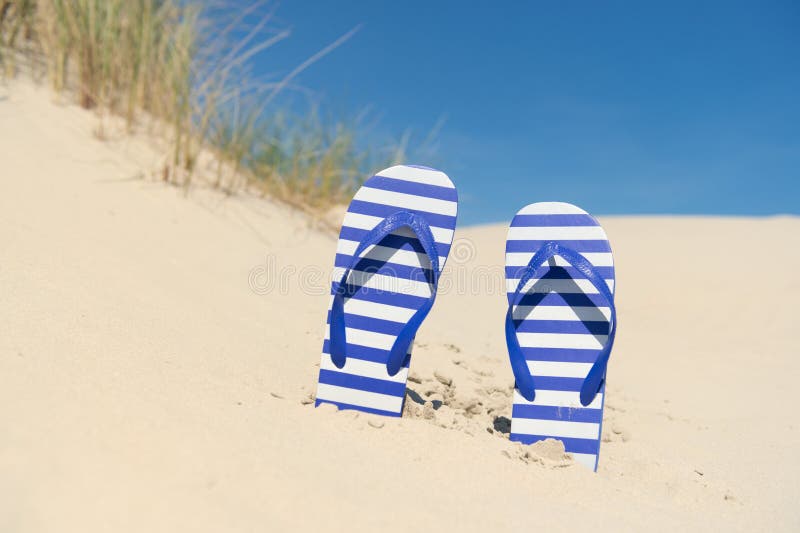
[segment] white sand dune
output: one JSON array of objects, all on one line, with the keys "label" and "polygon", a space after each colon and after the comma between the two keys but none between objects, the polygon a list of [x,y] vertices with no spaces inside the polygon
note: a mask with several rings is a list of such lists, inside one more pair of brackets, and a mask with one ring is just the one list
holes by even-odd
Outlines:
[{"label": "white sand dune", "polygon": [[[744,218],[607,217],[602,219],[616,253],[620,326],[612,359],[599,472],[594,474],[545,449],[527,449],[506,440],[503,417],[510,417],[512,380],[503,338],[502,266],[505,227],[460,228],[436,306],[419,333],[412,363],[412,391],[446,402],[437,412],[408,401],[408,417],[397,420],[315,408],[305,403],[315,387],[335,237],[313,229],[303,216],[269,202],[194,190],[186,199],[181,191],[137,176],[157,155],[137,139],[100,142],[91,135],[97,119],[82,110],[54,103],[48,91],[17,83],[0,98],[0,532],[62,531],[485,531],[561,530],[590,527],[594,530],[791,531],[800,530],[800,417],[796,402],[800,349],[797,324],[800,295],[800,219],[788,217]],[[540,201],[533,186],[527,201]]]}]

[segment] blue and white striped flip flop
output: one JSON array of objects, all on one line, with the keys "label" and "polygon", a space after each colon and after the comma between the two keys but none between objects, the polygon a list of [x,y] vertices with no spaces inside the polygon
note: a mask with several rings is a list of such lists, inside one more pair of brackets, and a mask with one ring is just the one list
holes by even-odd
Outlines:
[{"label": "blue and white striped flip flop", "polygon": [[615,335],[616,317],[614,302],[614,270],[612,253],[606,234],[596,219],[574,205],[554,202],[533,203],[520,210],[511,222],[506,243],[506,277],[509,306],[506,318],[506,337],[515,383],[510,439],[528,444],[547,438],[560,440],[577,461],[596,471],[598,460],[605,393],[605,372]]},{"label": "blue and white striped flip flop", "polygon": [[345,216],[338,241],[328,317],[315,404],[332,403],[343,409],[352,409],[390,416],[402,416],[410,358],[415,333],[433,305],[439,277],[451,247],[457,216],[457,191],[447,175],[439,171],[425,167],[398,165],[384,170],[367,180],[356,193]]}]

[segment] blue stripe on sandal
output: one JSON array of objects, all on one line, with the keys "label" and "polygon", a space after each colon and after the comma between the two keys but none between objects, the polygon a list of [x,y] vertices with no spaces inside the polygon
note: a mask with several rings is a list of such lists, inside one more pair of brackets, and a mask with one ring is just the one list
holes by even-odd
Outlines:
[{"label": "blue stripe on sandal", "polygon": [[331,403],[342,409],[353,409],[390,416],[401,416],[414,336],[435,298],[437,284],[452,243],[457,213],[457,193],[450,179],[443,172],[423,167],[400,165],[383,170],[365,182],[355,195],[345,216],[338,242],[316,399],[316,405]]},{"label": "blue stripe on sandal", "polygon": [[528,444],[547,438],[560,440],[577,461],[596,471],[598,461],[605,392],[605,370],[614,336],[616,323],[613,295],[615,281],[613,259],[606,234],[597,221],[578,207],[564,203],[533,203],[522,209],[511,222],[506,247],[506,276],[509,305],[506,326],[507,343],[516,381],[510,439]]}]

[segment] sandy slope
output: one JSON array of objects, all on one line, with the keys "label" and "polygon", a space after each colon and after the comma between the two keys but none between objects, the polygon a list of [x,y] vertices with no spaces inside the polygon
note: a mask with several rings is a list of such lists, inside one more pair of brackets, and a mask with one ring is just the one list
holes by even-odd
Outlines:
[{"label": "sandy slope", "polygon": [[412,363],[414,393],[446,402],[432,417],[411,400],[406,419],[392,420],[334,412],[304,404],[315,385],[326,303],[326,281],[335,248],[334,237],[312,229],[303,217],[271,203],[194,191],[187,200],[175,189],[134,177],[157,157],[139,140],[100,142],[91,136],[97,121],[86,112],[52,103],[49,93],[18,83],[0,97],[0,531],[188,531],[365,530],[379,526],[392,531],[494,531],[591,527],[597,530],[797,530],[800,526],[800,420],[793,393],[800,369],[797,317],[800,228],[799,219],[603,218],[616,254],[620,327],[612,361],[600,469],[596,475],[542,450],[527,450],[506,441],[503,417],[510,417],[510,374],[501,333],[504,299],[500,289],[504,227],[461,228],[436,307],[420,332]]}]

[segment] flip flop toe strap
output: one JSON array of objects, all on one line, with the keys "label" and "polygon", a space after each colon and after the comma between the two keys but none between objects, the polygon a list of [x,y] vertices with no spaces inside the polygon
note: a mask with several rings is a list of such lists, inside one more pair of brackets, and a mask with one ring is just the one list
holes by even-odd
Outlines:
[{"label": "flip flop toe strap", "polygon": [[414,314],[399,333],[391,349],[387,364],[388,375],[395,375],[402,367],[407,355],[408,349],[419,327],[430,310],[435,299],[439,274],[439,257],[430,226],[424,218],[407,211],[400,211],[387,217],[377,224],[361,241],[352,256],[352,260],[335,287],[330,322],[330,356],[336,368],[343,368],[346,361],[346,335],[344,305],[347,292],[347,280],[351,271],[362,259],[361,255],[368,247],[378,244],[388,235],[402,227],[410,228],[420,243],[431,264],[431,296]]},{"label": "flip flop toe strap", "polygon": [[529,370],[526,360],[519,343],[513,318],[513,311],[523,295],[522,291],[525,286],[534,276],[537,270],[549,259],[556,256],[562,257],[585,277],[593,285],[609,304],[610,310],[610,327],[606,342],[583,382],[580,392],[581,405],[587,406],[593,401],[603,382],[615,335],[617,321],[613,295],[604,279],[590,262],[579,253],[555,242],[547,242],[536,252],[526,267],[508,307],[505,325],[507,345],[512,368],[518,390],[527,401],[534,401],[535,397],[534,379]]}]

